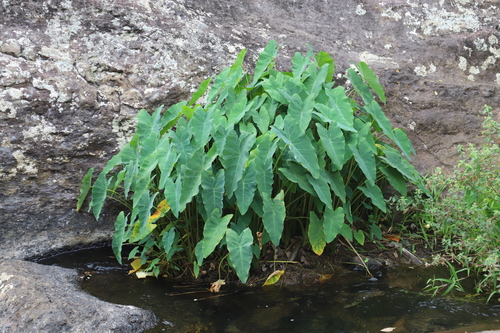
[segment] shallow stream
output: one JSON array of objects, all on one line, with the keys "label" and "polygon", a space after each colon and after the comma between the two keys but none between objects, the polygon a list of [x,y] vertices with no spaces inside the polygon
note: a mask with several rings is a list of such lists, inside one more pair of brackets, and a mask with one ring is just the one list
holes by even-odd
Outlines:
[{"label": "shallow stream", "polygon": [[82,277],[81,288],[87,292],[105,301],[121,304],[132,305],[154,311],[161,323],[148,333],[168,332],[219,332],[232,333],[255,332],[308,332],[378,332],[382,330],[395,332],[474,332],[488,330],[500,330],[500,305],[488,305],[483,302],[466,301],[462,298],[442,297],[432,297],[419,293],[428,278],[437,273],[423,268],[398,267],[389,269],[383,278],[372,280],[361,272],[350,271],[334,272],[333,277],[325,282],[309,285],[250,287],[224,285],[218,294],[210,293],[206,284],[184,284],[166,279],[147,278],[139,280],[127,274],[127,267],[118,265],[110,248],[96,248],[62,254],[38,262],[45,264],[77,269]]}]

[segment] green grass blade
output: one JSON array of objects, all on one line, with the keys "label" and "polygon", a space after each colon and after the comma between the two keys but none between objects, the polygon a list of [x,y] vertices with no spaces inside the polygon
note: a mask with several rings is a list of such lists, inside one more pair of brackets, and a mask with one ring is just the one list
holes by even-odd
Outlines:
[{"label": "green grass blade", "polygon": [[262,220],[265,228],[268,232],[271,240],[277,247],[280,242],[284,227],[284,221],[286,214],[284,199],[284,193],[282,189],[274,199],[265,193],[263,193],[263,215]]},{"label": "green grass blade", "polygon": [[226,236],[227,246],[229,253],[229,257],[231,264],[235,270],[238,276],[242,283],[246,283],[248,276],[253,255],[251,247],[253,240],[252,233],[250,229],[246,228],[239,234],[235,231],[231,229],[226,229]]}]

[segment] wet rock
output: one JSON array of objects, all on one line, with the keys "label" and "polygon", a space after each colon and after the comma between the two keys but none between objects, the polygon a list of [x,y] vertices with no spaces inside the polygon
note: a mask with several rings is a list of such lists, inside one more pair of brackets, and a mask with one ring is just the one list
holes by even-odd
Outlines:
[{"label": "wet rock", "polygon": [[152,312],[140,309],[133,306],[112,304],[104,302],[79,290],[77,286],[78,274],[73,270],[52,266],[46,266],[24,261],[14,260],[7,261],[3,260],[0,264],[0,327],[5,332],[129,332],[141,332],[156,325],[157,319]]}]

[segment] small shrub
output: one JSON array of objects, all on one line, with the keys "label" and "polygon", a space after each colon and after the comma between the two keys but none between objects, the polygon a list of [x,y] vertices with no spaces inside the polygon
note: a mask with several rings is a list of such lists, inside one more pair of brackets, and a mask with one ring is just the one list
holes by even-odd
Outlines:
[{"label": "small shrub", "polygon": [[[459,271],[476,275],[478,279],[475,286],[478,293],[487,289],[491,296],[499,291],[500,265],[500,146],[500,123],[493,118],[491,108],[486,106],[484,111],[485,119],[483,125],[484,143],[478,147],[472,144],[458,147],[461,159],[451,175],[445,174],[438,168],[424,180],[430,196],[417,192],[414,198],[403,198],[399,200],[400,208],[408,209],[414,222],[422,227],[425,238],[434,246],[440,246],[441,253],[435,256],[435,262],[446,262],[449,267],[458,263],[465,267]],[[459,278],[453,267],[450,279],[439,279],[440,282],[449,281],[449,283],[437,283],[433,279],[428,289],[435,292],[442,290],[449,292],[453,290],[444,286],[454,285],[461,290],[460,281],[464,276]]]},{"label": "small shrub", "polygon": [[[127,208],[118,215],[112,244],[115,255],[121,263],[122,243],[137,244],[130,254],[135,268],[152,275],[192,266],[195,276],[208,257],[221,262],[225,257],[243,283],[247,280],[252,260],[260,258],[263,246],[269,243],[277,246],[299,232],[318,255],[339,235],[363,244],[366,232],[380,236],[380,230],[374,220],[359,231],[352,225],[375,210],[385,211],[386,207],[380,186],[386,180],[402,194],[406,194],[406,180],[419,184],[420,176],[407,160],[414,151],[409,139],[401,129],[393,129],[371,91],[384,103],[384,91],[373,71],[362,61],[346,73],[354,89],[348,91],[332,82],[335,61],[326,53],[296,53],[292,61],[292,72],[275,71],[276,44],[272,40],[259,56],[253,75],[246,74],[242,66],[245,50],[239,54],[234,64],[212,79],[204,81],[191,99],[172,106],[163,112],[160,107],[151,115],[143,109],[139,112],[136,133],[130,142],[110,161],[92,184],[92,168],[84,178],[77,208],[81,208],[87,194],[91,190],[90,208],[98,219],[106,198],[116,199]],[[201,96],[206,96],[206,102],[195,104]]]}]

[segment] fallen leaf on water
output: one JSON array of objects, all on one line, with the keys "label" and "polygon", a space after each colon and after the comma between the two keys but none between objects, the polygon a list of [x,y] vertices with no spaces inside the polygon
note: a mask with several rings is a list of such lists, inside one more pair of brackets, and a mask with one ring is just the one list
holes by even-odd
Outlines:
[{"label": "fallen leaf on water", "polygon": [[277,270],[272,273],[268,277],[263,285],[263,286],[275,284],[285,272],[284,270]]},{"label": "fallen leaf on water", "polygon": [[131,262],[130,265],[131,265],[133,269],[129,271],[129,275],[134,273],[138,271],[142,266],[142,260],[139,258]]},{"label": "fallen leaf on water", "polygon": [[218,293],[219,292],[222,285],[225,285],[225,281],[221,279],[220,279],[215,282],[212,283],[210,288],[210,292]]},{"label": "fallen leaf on water", "polygon": [[388,327],[381,329],[381,332],[391,332],[397,328],[395,327]]},{"label": "fallen leaf on water", "polygon": [[135,272],[137,278],[142,279],[142,278],[146,278],[148,276],[152,276],[155,274],[152,272],[139,271]]},{"label": "fallen leaf on water", "polygon": [[322,283],[332,278],[333,274],[325,274],[321,275],[318,279],[318,282]]}]

